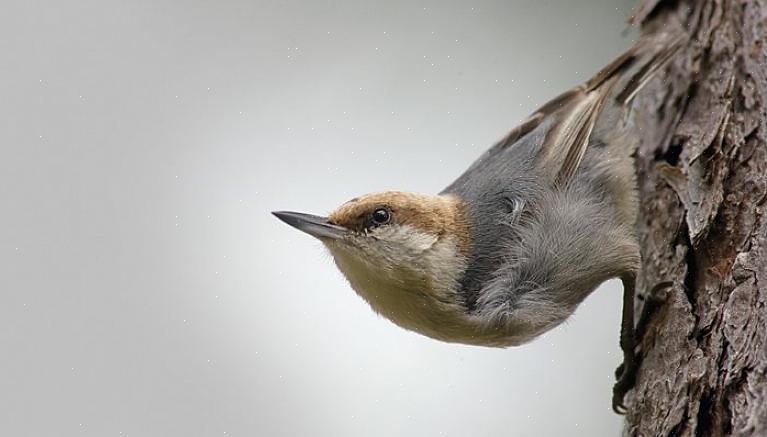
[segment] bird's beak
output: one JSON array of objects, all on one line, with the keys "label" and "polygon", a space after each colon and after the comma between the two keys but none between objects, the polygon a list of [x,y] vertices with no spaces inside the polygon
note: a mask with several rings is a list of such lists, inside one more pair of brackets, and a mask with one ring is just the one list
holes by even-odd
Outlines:
[{"label": "bird's beak", "polygon": [[291,226],[317,238],[338,239],[348,233],[348,229],[329,223],[327,218],[303,213],[283,211],[271,212],[276,217]]}]

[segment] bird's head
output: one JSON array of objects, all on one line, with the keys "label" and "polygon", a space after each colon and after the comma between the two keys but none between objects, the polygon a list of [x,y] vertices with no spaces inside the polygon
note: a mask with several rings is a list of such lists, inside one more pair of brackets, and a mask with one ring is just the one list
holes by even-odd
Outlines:
[{"label": "bird's head", "polygon": [[290,212],[274,212],[275,216],[288,224],[321,240],[333,256],[336,263],[354,288],[375,310],[402,326],[432,336],[430,325],[442,323],[446,312],[461,311],[462,302],[457,295],[460,280],[466,268],[471,241],[465,209],[459,198],[452,196],[430,195],[391,191],[360,196],[343,204],[326,217]]}]

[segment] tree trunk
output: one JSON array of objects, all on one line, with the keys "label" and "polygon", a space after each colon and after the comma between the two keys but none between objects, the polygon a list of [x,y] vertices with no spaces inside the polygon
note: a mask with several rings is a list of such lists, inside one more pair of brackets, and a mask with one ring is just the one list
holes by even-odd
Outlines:
[{"label": "tree trunk", "polygon": [[767,197],[767,0],[700,0],[678,1],[642,0],[634,18],[645,34],[680,28],[691,36],[686,48],[668,66],[665,73],[642,93],[635,116],[644,135],[637,156],[641,205],[638,231],[642,247],[643,267],[638,290],[649,290],[658,283],[672,280],[674,285],[637,299],[638,314],[646,304],[647,328],[639,340],[643,359],[634,390],[628,395],[625,436],[767,436]]}]

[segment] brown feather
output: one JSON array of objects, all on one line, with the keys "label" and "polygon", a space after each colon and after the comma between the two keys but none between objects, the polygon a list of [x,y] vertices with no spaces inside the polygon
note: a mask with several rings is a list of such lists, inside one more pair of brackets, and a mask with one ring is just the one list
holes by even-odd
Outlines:
[{"label": "brown feather", "polygon": [[[543,105],[504,138],[500,143],[500,147],[508,147],[536,128],[545,120],[555,119],[554,124],[545,137],[537,156],[537,164],[551,175],[554,184],[558,186],[566,185],[577,172],[590,141],[592,132],[601,112],[611,96],[615,96],[615,104],[626,107],[637,93],[673,56],[681,46],[682,37],[677,37],[658,49],[659,41],[644,41],[640,42],[602,69],[594,76],[581,85],[558,96]],[[639,62],[643,65],[626,82],[623,75]],[[623,87],[616,95],[613,88],[623,79]],[[650,60],[640,60],[650,53]]]},{"label": "brown feather", "polygon": [[331,213],[328,218],[331,223],[342,226],[355,231],[363,232],[370,223],[369,219],[375,210],[382,207],[387,208],[391,211],[391,224],[407,225],[427,233],[440,237],[451,237],[456,238],[462,253],[468,253],[471,243],[468,220],[465,211],[465,207],[460,199],[454,196],[439,196],[416,193],[396,191],[369,194],[350,200]]}]

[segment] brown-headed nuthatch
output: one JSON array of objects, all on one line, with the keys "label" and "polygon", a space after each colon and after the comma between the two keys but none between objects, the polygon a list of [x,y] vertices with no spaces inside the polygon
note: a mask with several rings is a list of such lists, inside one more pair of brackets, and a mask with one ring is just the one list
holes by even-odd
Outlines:
[{"label": "brown-headed nuthatch", "polygon": [[327,217],[291,212],[273,212],[280,220],[323,241],[354,290],[377,312],[400,326],[439,340],[485,346],[502,347],[524,344],[563,322],[600,283],[615,277],[622,279],[624,290],[620,344],[625,356],[613,394],[613,409],[622,413],[624,394],[633,386],[636,368],[634,332],[634,289],[641,258],[635,228],[638,210],[636,179],[633,158],[638,138],[629,116],[630,103],[638,91],[676,53],[679,39],[662,38],[641,41],[586,82],[546,103],[485,153],[438,196],[395,191],[363,195],[340,206]]}]

